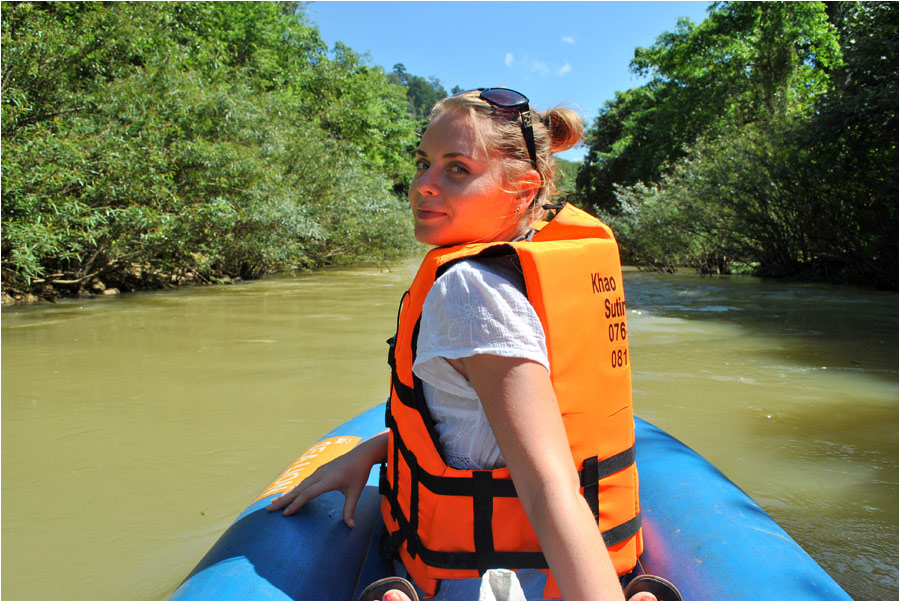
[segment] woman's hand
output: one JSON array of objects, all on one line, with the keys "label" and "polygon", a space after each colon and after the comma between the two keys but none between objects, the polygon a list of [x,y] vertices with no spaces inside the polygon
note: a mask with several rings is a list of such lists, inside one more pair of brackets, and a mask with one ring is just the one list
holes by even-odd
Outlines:
[{"label": "woman's hand", "polygon": [[285,516],[294,514],[310,500],[326,492],[336,490],[342,492],[345,497],[343,512],[343,521],[351,528],[355,526],[354,518],[356,505],[369,476],[372,466],[385,460],[387,452],[388,433],[384,432],[360,444],[350,451],[319,467],[315,472],[289,491],[274,499],[266,509],[271,512],[282,509]]}]

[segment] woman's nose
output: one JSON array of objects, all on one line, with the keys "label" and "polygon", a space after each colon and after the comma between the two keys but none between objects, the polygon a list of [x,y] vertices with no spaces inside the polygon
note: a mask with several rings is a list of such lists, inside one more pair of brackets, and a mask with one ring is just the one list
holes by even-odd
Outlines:
[{"label": "woman's nose", "polygon": [[424,170],[420,175],[415,178],[414,185],[418,192],[423,195],[438,195],[438,185],[435,170],[429,167],[430,168]]}]

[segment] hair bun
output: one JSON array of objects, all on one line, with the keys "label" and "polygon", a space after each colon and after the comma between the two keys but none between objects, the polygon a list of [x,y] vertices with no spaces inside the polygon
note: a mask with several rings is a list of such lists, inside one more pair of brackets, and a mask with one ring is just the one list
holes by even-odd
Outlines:
[{"label": "hair bun", "polygon": [[558,106],[540,115],[540,119],[547,127],[550,135],[551,147],[551,153],[556,153],[570,149],[581,141],[584,127],[581,117],[573,110],[566,107]]}]

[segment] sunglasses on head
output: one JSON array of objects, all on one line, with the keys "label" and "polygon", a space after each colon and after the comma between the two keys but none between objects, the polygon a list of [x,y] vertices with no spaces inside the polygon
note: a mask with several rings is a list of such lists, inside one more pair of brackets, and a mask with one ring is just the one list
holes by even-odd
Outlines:
[{"label": "sunglasses on head", "polygon": [[531,112],[528,97],[514,90],[494,87],[495,88],[478,88],[461,93],[480,91],[479,97],[494,106],[506,109],[516,109],[520,117],[520,123],[531,163],[537,170],[536,151]]}]

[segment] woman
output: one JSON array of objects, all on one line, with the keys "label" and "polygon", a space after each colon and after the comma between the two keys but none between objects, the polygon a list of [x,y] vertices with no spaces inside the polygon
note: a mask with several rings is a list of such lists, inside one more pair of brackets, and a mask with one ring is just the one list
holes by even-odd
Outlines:
[{"label": "woman", "polygon": [[[388,430],[323,467],[268,507],[291,515],[311,499],[329,490],[345,493],[344,522],[353,528],[355,507],[373,464],[383,463],[384,522],[405,569],[427,596],[465,596],[459,589],[490,567],[517,568],[528,597],[560,594],[567,599],[622,599],[618,575],[631,571],[641,550],[636,474],[633,463],[633,426],[621,280],[617,249],[608,228],[570,206],[542,229],[538,223],[553,192],[554,154],[578,143],[584,125],[573,111],[559,107],[534,116],[524,95],[503,88],[471,90],[438,102],[416,152],[416,174],[408,192],[418,241],[439,247],[428,254],[404,300],[392,355],[392,396],[387,415]],[[529,569],[548,568],[553,578]]]}]

